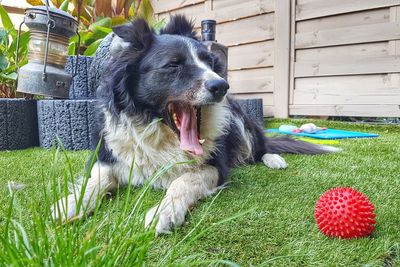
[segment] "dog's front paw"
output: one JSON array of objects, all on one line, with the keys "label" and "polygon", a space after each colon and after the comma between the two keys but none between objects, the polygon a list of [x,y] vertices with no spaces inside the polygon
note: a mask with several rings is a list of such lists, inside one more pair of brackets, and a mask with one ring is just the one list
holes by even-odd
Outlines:
[{"label": "dog's front paw", "polygon": [[173,202],[167,202],[164,200],[161,204],[156,206],[152,208],[146,213],[145,222],[145,228],[149,227],[155,220],[157,222],[155,230],[157,235],[162,234],[170,233],[172,229],[183,224],[184,222],[186,211],[182,209],[182,208],[178,206],[174,206]]},{"label": "dog's front paw", "polygon": [[77,208],[77,203],[76,203],[74,195],[69,195],[69,196],[62,198],[55,203],[51,208],[51,215],[53,219],[57,221],[61,220],[63,222],[75,219],[76,218],[80,218],[83,214],[82,208],[79,213],[78,215]]},{"label": "dog's front paw", "polygon": [[287,164],[285,160],[280,156],[276,154],[264,154],[262,158],[263,161],[266,166],[273,169],[280,169],[287,168],[288,165]]}]

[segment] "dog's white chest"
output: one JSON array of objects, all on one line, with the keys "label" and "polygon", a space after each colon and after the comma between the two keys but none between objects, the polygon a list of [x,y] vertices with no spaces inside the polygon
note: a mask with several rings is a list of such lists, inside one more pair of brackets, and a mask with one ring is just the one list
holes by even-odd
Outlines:
[{"label": "dog's white chest", "polygon": [[[181,150],[179,146],[179,142],[175,134],[165,125],[159,121],[153,122],[145,127],[133,124],[127,117],[121,115],[121,121],[117,124],[108,124],[106,119],[106,129],[104,137],[108,148],[117,160],[113,167],[113,173],[118,182],[125,184],[129,182],[129,174],[132,173],[131,182],[134,185],[141,185],[150,179],[154,179],[153,186],[159,188],[167,188],[172,181],[198,164],[186,163],[194,159],[186,152]],[[198,158],[197,161],[202,162],[203,158]]]}]

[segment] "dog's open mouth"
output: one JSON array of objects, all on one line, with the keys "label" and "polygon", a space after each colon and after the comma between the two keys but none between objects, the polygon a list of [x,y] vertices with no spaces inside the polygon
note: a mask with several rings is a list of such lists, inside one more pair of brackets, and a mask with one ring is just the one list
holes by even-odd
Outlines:
[{"label": "dog's open mouth", "polygon": [[200,134],[201,112],[201,108],[192,106],[188,104],[177,102],[171,102],[168,106],[168,110],[170,118],[180,141],[180,148],[193,154],[198,156],[203,154],[203,150],[202,145],[205,141],[204,139],[201,139]]}]

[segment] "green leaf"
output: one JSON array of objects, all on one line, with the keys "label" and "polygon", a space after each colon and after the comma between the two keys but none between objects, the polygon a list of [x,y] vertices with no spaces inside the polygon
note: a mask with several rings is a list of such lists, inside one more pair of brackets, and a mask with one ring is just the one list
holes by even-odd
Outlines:
[{"label": "green leaf", "polygon": [[159,33],[161,29],[165,27],[166,23],[166,21],[167,20],[163,19],[159,21],[154,23],[151,25],[154,30],[158,33]]},{"label": "green leaf", "polygon": [[77,34],[73,36],[69,39],[69,42],[73,42],[77,43],[78,41],[78,35]]},{"label": "green leaf", "polygon": [[93,56],[95,53],[98,47],[103,39],[99,39],[95,41],[90,45],[88,46],[84,53],[85,56]]},{"label": "green leaf", "polygon": [[[15,72],[17,70],[17,66],[14,64],[9,64],[9,65],[3,72],[7,74],[10,73]],[[23,64],[20,64],[21,67]],[[26,63],[27,62],[23,63],[26,64]]]},{"label": "green leaf", "polygon": [[4,55],[0,55],[0,71],[2,71],[7,68],[8,64],[8,60],[7,59]]},{"label": "green leaf", "polygon": [[[62,5],[63,1],[64,0],[51,0],[51,2],[54,6],[54,7],[58,8]],[[41,4],[44,5],[46,4]]]},{"label": "green leaf", "polygon": [[9,35],[8,34],[6,30],[1,28],[0,29],[0,46],[7,46],[8,42]]},{"label": "green leaf", "polygon": [[64,0],[60,6],[59,9],[61,9],[61,10],[66,12],[68,11],[68,7],[70,2],[70,0]]},{"label": "green leaf", "polygon": [[68,46],[68,54],[69,56],[77,54],[74,52],[76,51],[76,47],[77,43],[75,42],[70,42]]},{"label": "green leaf", "polygon": [[[28,32],[24,32],[20,34],[20,40],[19,49],[18,54],[19,52],[20,59],[26,55],[27,53],[27,47],[30,37],[30,33]],[[17,38],[15,38],[12,42],[8,50],[8,55],[13,58],[15,58],[16,47],[17,43]]]},{"label": "green leaf", "polygon": [[28,31],[26,32],[22,32],[20,35],[20,46],[22,46],[27,45],[30,39],[30,32]]},{"label": "green leaf", "polygon": [[26,0],[27,3],[33,6],[42,6],[46,4],[42,1],[40,0]]},{"label": "green leaf", "polygon": [[110,28],[112,27],[112,19],[108,17],[105,17],[93,23],[89,26],[89,30],[94,31],[94,30],[96,26],[100,26]]},{"label": "green leaf", "polygon": [[101,26],[95,26],[95,31],[100,31],[104,33],[108,34],[112,32],[112,28],[105,27]]},{"label": "green leaf", "polygon": [[99,26],[95,26],[93,32],[93,36],[94,40],[96,40],[104,38],[113,30],[110,28]]},{"label": "green leaf", "polygon": [[16,40],[18,36],[18,32],[17,30],[13,28],[13,29],[8,30],[8,34],[12,37],[13,41],[15,38]]},{"label": "green leaf", "polygon": [[16,80],[17,78],[17,73],[15,72],[13,72],[8,74],[2,73],[0,73],[0,77],[5,79]]},{"label": "green leaf", "polygon": [[0,15],[3,26],[7,31],[10,31],[14,29],[13,23],[12,22],[7,12],[1,4],[0,5]]},{"label": "green leaf", "polygon": [[82,31],[84,32],[79,32],[79,33],[81,37],[81,42],[86,45],[90,45],[93,41],[95,41],[94,37],[94,33],[92,32],[86,31]]},{"label": "green leaf", "polygon": [[147,22],[150,22],[155,19],[154,18],[153,15],[154,13],[150,0],[142,0],[142,1],[138,11],[137,9],[136,12],[135,16],[137,17],[141,16],[140,17],[144,18]]},{"label": "green leaf", "polygon": [[117,16],[110,19],[112,19],[112,26],[114,26],[122,24],[128,22],[128,20],[121,16]]}]

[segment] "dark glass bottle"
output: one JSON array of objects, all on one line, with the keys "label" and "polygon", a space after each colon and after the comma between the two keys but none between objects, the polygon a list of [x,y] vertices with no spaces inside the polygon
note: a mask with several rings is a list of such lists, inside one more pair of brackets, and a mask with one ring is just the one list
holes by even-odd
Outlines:
[{"label": "dark glass bottle", "polygon": [[202,42],[206,45],[208,49],[217,55],[221,63],[223,64],[224,68],[222,75],[223,79],[227,79],[228,54],[228,48],[225,46],[217,42],[215,37],[216,31],[216,21],[214,20],[203,20],[201,23],[201,30]]}]

